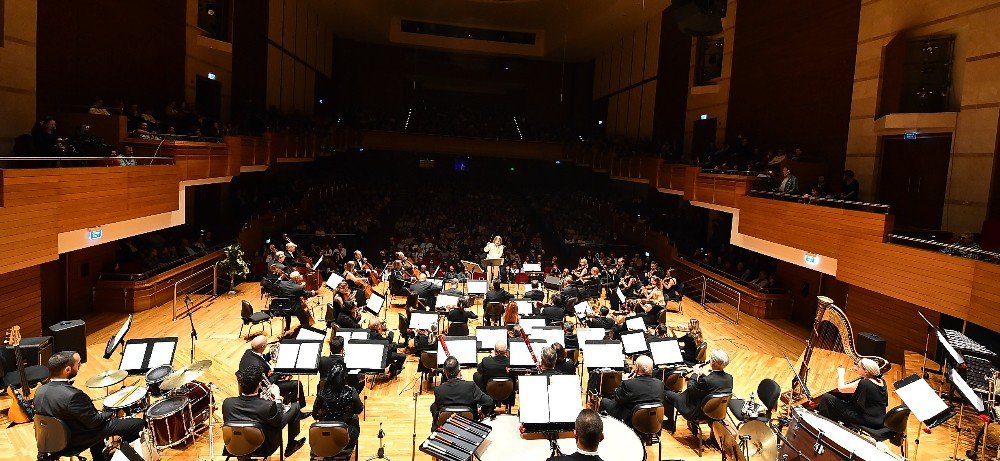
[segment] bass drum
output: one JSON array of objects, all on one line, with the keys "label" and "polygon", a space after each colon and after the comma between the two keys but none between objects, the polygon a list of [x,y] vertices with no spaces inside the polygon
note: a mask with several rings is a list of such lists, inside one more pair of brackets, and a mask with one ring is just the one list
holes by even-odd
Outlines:
[{"label": "bass drum", "polygon": [[145,375],[145,379],[150,396],[159,397],[163,394],[159,386],[161,382],[173,373],[173,367],[169,365],[162,365],[158,367],[150,369]]},{"label": "bass drum", "polygon": [[188,398],[183,396],[175,396],[166,398],[155,403],[146,411],[146,420],[151,431],[154,445],[157,449],[161,449],[175,446],[184,442],[193,435],[191,430],[193,426]]},{"label": "bass drum", "polygon": [[189,402],[191,414],[193,418],[194,427],[198,428],[206,424],[209,416],[210,390],[206,384],[198,381],[192,381],[176,389],[169,394],[171,397],[178,396],[182,396],[187,398]]},{"label": "bass drum", "polygon": [[902,461],[899,457],[881,450],[874,444],[835,422],[798,406],[792,413],[792,417],[785,436],[786,442],[780,449],[778,459],[790,461],[800,460],[805,461]]}]

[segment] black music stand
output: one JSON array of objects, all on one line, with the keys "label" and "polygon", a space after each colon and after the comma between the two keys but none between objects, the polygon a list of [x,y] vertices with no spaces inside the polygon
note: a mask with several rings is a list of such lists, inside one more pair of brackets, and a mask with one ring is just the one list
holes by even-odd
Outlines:
[{"label": "black music stand", "polygon": [[952,385],[952,389],[957,390],[961,397],[959,408],[959,413],[956,426],[956,433],[954,451],[952,459],[956,461],[963,459],[957,457],[959,445],[960,445],[965,405],[968,401],[979,414],[984,413],[986,409],[983,401],[968,384],[955,368],[950,368],[947,373],[947,379]]},{"label": "black music stand", "polygon": [[168,365],[172,363],[178,341],[178,337],[166,337],[162,338],[153,338],[131,339],[125,343],[119,369],[125,371],[130,375],[143,375],[153,368],[163,365]]},{"label": "black music stand", "polygon": [[300,374],[310,375],[318,373],[318,362],[322,352],[322,347],[323,341],[313,340],[288,339],[280,341],[278,355],[273,371],[288,374]]},{"label": "black music stand", "polygon": [[[130,329],[133,319],[132,313],[128,317],[115,335],[108,340],[104,354],[104,359],[110,359],[111,356],[116,348],[123,344],[124,337]],[[125,353],[123,349],[121,353]]]},{"label": "black music stand", "polygon": [[[945,350],[952,363],[957,367],[964,368],[965,364],[964,358],[950,343],[947,338],[940,329],[931,323],[919,310],[918,314],[927,326],[921,369],[921,378],[926,379],[930,376],[926,367],[929,353],[929,343],[932,332],[935,335],[941,348]],[[917,435],[914,441],[914,453],[913,458],[917,459],[919,451],[921,432],[924,421],[918,418],[918,426]],[[928,430],[932,427],[928,425]]]},{"label": "black music stand", "polygon": [[459,362],[462,367],[475,366],[477,365],[478,342],[475,336],[445,336],[444,340],[448,347],[448,354],[444,353],[441,343],[438,341],[437,350],[437,361],[439,366],[443,365],[449,354],[455,357]]}]

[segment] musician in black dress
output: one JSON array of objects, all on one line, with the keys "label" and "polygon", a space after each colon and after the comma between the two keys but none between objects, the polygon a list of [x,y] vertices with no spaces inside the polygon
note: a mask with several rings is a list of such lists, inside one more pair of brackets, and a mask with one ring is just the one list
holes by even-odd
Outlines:
[{"label": "musician in black dress", "polygon": [[342,281],[337,286],[331,301],[328,305],[328,310],[326,314],[326,319],[328,324],[336,323],[342,312],[351,312],[356,305],[356,297],[352,294],[348,282]]},{"label": "musician in black dress", "polygon": [[596,411],[588,409],[584,409],[579,414],[575,422],[575,429],[574,433],[577,449],[575,453],[565,455],[550,457],[547,461],[602,461],[602,459],[597,453],[600,442],[604,440],[603,427],[603,421]]},{"label": "musician in black dress", "polygon": [[[337,364],[345,365],[344,347],[345,341],[343,337],[335,334],[328,341],[330,352],[328,356],[321,357],[318,362],[318,369],[320,378],[327,376],[334,365]],[[352,374],[348,373],[344,381],[360,392],[363,387],[363,383],[361,383],[357,374]],[[322,383],[317,382],[317,395],[321,389],[320,384]]]},{"label": "musician in black dress", "polygon": [[368,325],[369,333],[369,339],[388,342],[390,344],[389,359],[389,364],[387,368],[387,372],[389,379],[393,379],[400,374],[403,368],[406,359],[406,355],[397,351],[399,345],[394,341],[395,336],[393,331],[388,331],[383,321],[376,317],[371,320]]},{"label": "musician in black dress", "polygon": [[833,420],[851,424],[877,428],[882,426],[888,403],[888,395],[886,385],[882,377],[882,371],[876,362],[869,358],[864,358],[851,370],[859,375],[859,379],[849,382],[845,382],[845,370],[842,366],[837,369],[838,375],[838,386],[837,391],[827,393],[821,396],[821,400],[817,409],[819,414]]},{"label": "musician in black dress", "polygon": [[356,306],[352,306],[351,310],[341,312],[336,321],[337,326],[341,328],[349,328],[356,329],[360,328],[361,314],[360,309]]},{"label": "musician in black dress", "polygon": [[327,374],[323,390],[317,394],[314,409],[318,421],[340,421],[347,425],[350,438],[347,448],[352,447],[357,444],[360,432],[358,416],[364,409],[364,404],[360,398],[357,390],[346,383],[347,370],[343,363],[334,363]]}]

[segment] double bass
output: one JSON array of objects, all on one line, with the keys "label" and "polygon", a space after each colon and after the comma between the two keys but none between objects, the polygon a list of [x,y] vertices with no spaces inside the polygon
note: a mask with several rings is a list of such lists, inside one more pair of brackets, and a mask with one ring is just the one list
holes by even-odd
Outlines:
[{"label": "double bass", "polygon": [[[307,290],[318,290],[322,286],[321,273],[313,268],[313,259],[302,252],[294,258],[305,266],[298,269],[299,273],[302,275],[305,282],[305,286]],[[288,236],[288,234],[283,234],[284,239],[289,243],[298,247]]]}]

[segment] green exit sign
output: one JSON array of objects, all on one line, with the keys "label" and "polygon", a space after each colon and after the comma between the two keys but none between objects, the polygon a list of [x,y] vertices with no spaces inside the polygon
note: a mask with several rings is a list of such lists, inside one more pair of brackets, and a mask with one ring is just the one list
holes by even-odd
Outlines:
[{"label": "green exit sign", "polygon": [[95,229],[88,229],[88,238],[91,240],[97,240],[102,238],[103,236],[103,229],[99,228]]},{"label": "green exit sign", "polygon": [[819,260],[819,256],[815,254],[806,254],[804,257],[805,263],[812,265],[814,265],[818,264]]}]

